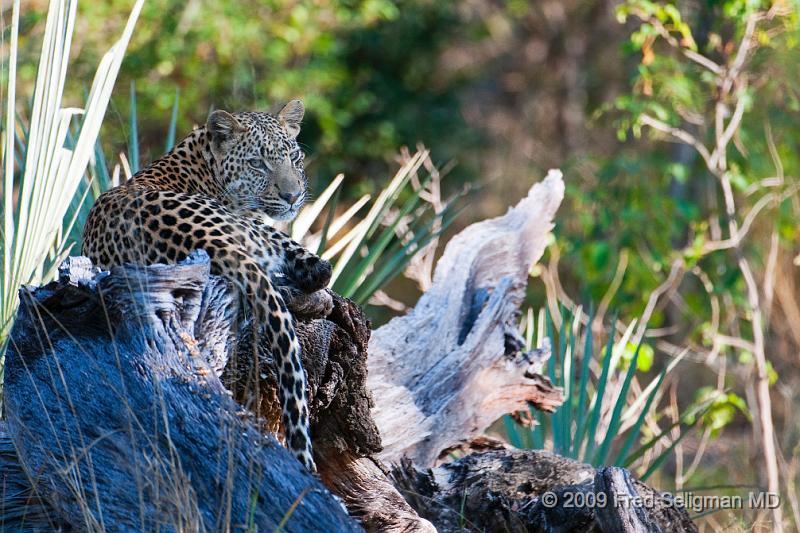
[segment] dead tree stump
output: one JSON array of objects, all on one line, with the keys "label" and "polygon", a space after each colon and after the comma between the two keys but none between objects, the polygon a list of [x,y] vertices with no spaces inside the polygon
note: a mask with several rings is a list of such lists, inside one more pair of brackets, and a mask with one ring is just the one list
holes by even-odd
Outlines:
[{"label": "dead tree stump", "polygon": [[[552,173],[506,215],[470,226],[449,243],[437,267],[434,284],[411,313],[373,331],[359,306],[326,290],[309,296],[284,292],[296,317],[308,379],[315,457],[323,484],[311,475],[266,431],[279,428],[272,355],[261,348],[228,283],[209,274],[207,259],[201,251],[180,265],[118,268],[102,274],[81,258],[66,262],[58,282],[22,293],[22,305],[7,354],[6,385],[7,424],[0,427],[0,529],[31,531],[69,530],[273,530],[280,524],[289,531],[381,531],[531,530],[536,531],[695,531],[684,509],[656,503],[633,508],[581,509],[544,505],[543,493],[581,492],[622,498],[655,493],[620,469],[599,470],[543,452],[508,450],[481,435],[498,416],[532,405],[549,412],[562,402],[561,392],[539,373],[550,350],[524,352],[515,326],[529,268],[540,257],[564,188],[559,173]],[[456,448],[470,454],[447,464],[440,464]],[[329,490],[345,501],[348,515]]]},{"label": "dead tree stump", "polygon": [[[285,528],[291,531],[354,531],[360,529],[318,480],[308,473],[273,437],[265,436],[251,420],[251,416],[232,400],[214,371],[227,356],[236,309],[234,294],[225,280],[210,275],[206,253],[198,252],[181,265],[115,268],[108,274],[97,273],[85,260],[71,259],[63,267],[59,281],[32,291],[23,290],[21,308],[11,336],[6,369],[7,428],[32,491],[52,508],[49,516],[54,524],[82,530],[137,531],[171,530],[214,531],[226,529],[273,531],[288,516]],[[52,524],[40,524],[47,531]]]},{"label": "dead tree stump", "polygon": [[432,285],[409,314],[394,319],[374,332],[370,341],[368,387],[376,397],[373,414],[383,440],[384,450],[379,456],[384,461],[398,461],[406,455],[419,465],[429,467],[444,454],[469,442],[504,414],[526,409],[529,403],[545,411],[552,411],[562,403],[562,394],[540,372],[550,349],[523,352],[517,327],[520,305],[523,299],[530,269],[542,255],[555,213],[563,197],[564,187],[560,172],[552,170],[543,181],[534,185],[526,197],[504,215],[469,226],[450,241],[437,264]]}]

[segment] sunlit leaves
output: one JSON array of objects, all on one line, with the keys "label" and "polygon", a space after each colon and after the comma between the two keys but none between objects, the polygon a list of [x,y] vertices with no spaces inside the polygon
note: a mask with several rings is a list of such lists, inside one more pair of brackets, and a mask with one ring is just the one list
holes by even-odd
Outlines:
[{"label": "sunlit leaves", "polygon": [[712,437],[716,437],[720,434],[721,430],[733,421],[739,412],[748,419],[752,417],[744,399],[732,392],[721,392],[711,387],[703,387],[697,391],[693,405],[687,409],[684,416],[687,423],[693,424],[698,418],[703,427],[710,429]]},{"label": "sunlit leaves", "polygon": [[652,38],[659,36],[675,39],[676,43],[691,50],[696,50],[697,46],[693,37],[691,29],[688,23],[684,21],[677,7],[673,3],[657,2],[646,0],[630,0],[618,6],[616,12],[618,20],[622,23],[626,22],[629,16],[634,15],[643,20],[638,30],[634,31],[631,37],[631,43],[640,49],[652,44]]}]

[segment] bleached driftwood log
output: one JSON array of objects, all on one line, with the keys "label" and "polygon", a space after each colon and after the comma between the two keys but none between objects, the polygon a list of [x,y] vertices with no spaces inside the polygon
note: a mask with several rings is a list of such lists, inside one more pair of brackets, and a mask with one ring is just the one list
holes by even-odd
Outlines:
[{"label": "bleached driftwood log", "polygon": [[553,411],[562,401],[561,394],[540,372],[550,350],[522,352],[517,327],[519,307],[525,292],[529,270],[542,255],[555,213],[563,197],[564,187],[560,171],[550,171],[545,180],[533,186],[526,197],[503,216],[471,225],[450,241],[437,265],[432,286],[408,315],[396,318],[374,331],[369,344],[368,387],[376,398],[372,414],[380,431],[384,448],[379,457],[386,462],[398,461],[404,454],[420,466],[430,466],[443,454],[472,440],[503,414],[526,409],[528,401],[543,411]]}]

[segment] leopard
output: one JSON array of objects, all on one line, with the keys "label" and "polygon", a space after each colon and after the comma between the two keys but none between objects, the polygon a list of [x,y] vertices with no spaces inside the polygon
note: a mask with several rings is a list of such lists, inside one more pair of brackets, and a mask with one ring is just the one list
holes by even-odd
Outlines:
[{"label": "leopard", "polygon": [[289,221],[296,217],[309,195],[303,152],[297,140],[305,110],[302,100],[292,100],[275,112],[213,110],[203,126],[197,127],[169,151],[117,186],[101,194],[91,208],[85,224],[82,253],[104,269],[125,264],[178,263],[200,248],[209,255],[211,273],[229,279],[247,303],[260,334],[264,334],[276,365],[278,396],[286,446],[309,471],[316,472],[311,442],[307,382],[292,314],[277,281],[287,283],[293,290],[311,294],[326,287],[331,279],[332,265],[269,224],[264,215],[275,221]]}]

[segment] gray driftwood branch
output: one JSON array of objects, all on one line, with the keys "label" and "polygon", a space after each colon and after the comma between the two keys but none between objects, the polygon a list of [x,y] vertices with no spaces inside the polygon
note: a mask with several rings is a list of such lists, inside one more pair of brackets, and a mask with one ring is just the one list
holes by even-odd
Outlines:
[{"label": "gray driftwood branch", "polygon": [[[311,477],[268,432],[279,428],[272,358],[253,337],[251,324],[240,313],[234,293],[225,281],[210,275],[202,252],[181,265],[119,268],[102,274],[81,258],[66,262],[58,282],[22,293],[22,304],[7,356],[6,388],[7,424],[0,424],[0,529],[29,531],[74,530],[273,530],[280,522],[287,531],[393,531],[518,530],[519,526],[534,531],[669,531],[693,528],[682,508],[666,514],[658,506],[602,511],[542,506],[544,491],[618,495],[651,494],[653,490],[632,480],[625,470],[600,470],[541,452],[506,450],[481,434],[500,415],[533,405],[548,412],[562,403],[561,391],[539,374],[549,350],[525,353],[514,325],[530,267],[540,256],[564,189],[559,173],[552,173],[504,216],[471,226],[451,241],[437,267],[434,285],[412,312],[373,332],[360,307],[328,290],[306,296],[284,289],[296,317],[309,381],[313,440],[321,480]],[[437,464],[456,447],[468,455],[450,464]]]},{"label": "gray driftwood branch", "polygon": [[551,171],[545,179],[531,188],[527,196],[503,216],[471,225],[450,241],[437,265],[432,286],[409,314],[394,319],[374,332],[370,341],[368,386],[375,398],[373,416],[381,433],[384,449],[379,457],[386,461],[396,461],[407,455],[418,465],[430,466],[444,453],[472,440],[503,414],[526,409],[528,402],[545,411],[552,411],[562,403],[561,392],[540,374],[543,363],[549,356],[549,348],[524,353],[517,328],[520,305],[524,296],[529,270],[542,255],[555,213],[563,197],[564,187],[560,171]]}]

